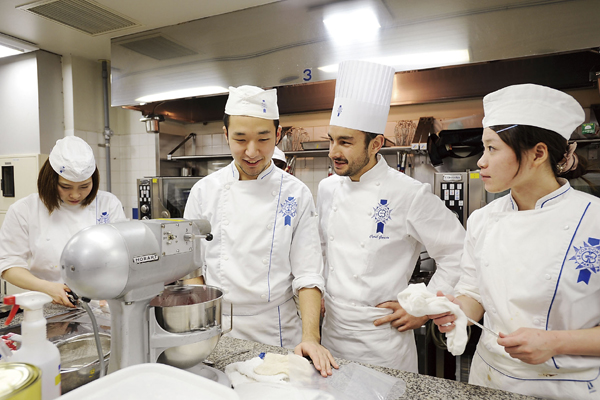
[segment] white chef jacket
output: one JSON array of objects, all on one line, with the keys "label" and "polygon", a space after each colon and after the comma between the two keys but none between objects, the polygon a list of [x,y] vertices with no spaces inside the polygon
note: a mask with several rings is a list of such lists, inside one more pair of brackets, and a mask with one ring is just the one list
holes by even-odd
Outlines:
[{"label": "white chef jacket", "polygon": [[[510,333],[522,327],[550,330],[571,330],[591,328],[600,325],[600,199],[572,189],[566,180],[559,178],[560,188],[538,200],[534,209],[518,212],[517,205],[510,194],[498,199],[472,214],[468,221],[462,266],[465,271],[456,287],[456,293],[469,295],[481,303],[485,311],[484,324],[492,330]],[[477,355],[492,372],[483,376],[472,369],[470,382],[525,394],[553,398],[600,398],[600,357],[559,355],[540,365],[531,365],[510,357],[497,342],[497,338],[484,331],[477,347]]]},{"label": "white chef jacket", "polygon": [[203,273],[206,284],[224,289],[223,313],[229,314],[229,305],[233,303],[233,327],[232,336],[279,346],[294,346],[301,342],[301,324],[293,298],[299,289],[316,287],[323,292],[322,262],[318,232],[318,221],[311,192],[300,180],[278,168],[272,163],[254,180],[239,180],[239,173],[233,161],[230,165],[200,180],[193,186],[185,208],[184,219],[206,218],[211,224],[214,239],[210,242],[202,240]]},{"label": "white chef jacket", "polygon": [[41,279],[53,282],[63,282],[60,271],[60,257],[65,246],[72,236],[82,229],[91,225],[118,222],[126,220],[120,201],[110,192],[98,191],[95,199],[91,204],[83,208],[79,205],[62,204],[50,214],[37,193],[32,194],[19,200],[9,207],[4,221],[0,230],[0,273],[12,267],[22,267],[30,270],[33,275]]},{"label": "white chef jacket", "polygon": [[429,285],[430,289],[451,292],[459,277],[459,266],[464,238],[464,230],[459,221],[431,191],[429,185],[421,183],[389,167],[383,157],[378,154],[378,164],[361,176],[360,182],[352,182],[349,177],[334,175],[320,182],[317,200],[323,253],[326,261],[326,311],[323,329],[323,343],[333,354],[347,359],[417,372],[417,355],[412,331],[400,333],[388,323],[379,327],[373,326],[373,321],[391,313],[389,309],[374,308],[380,303],[395,300],[399,292],[406,288],[423,245],[439,265]]}]

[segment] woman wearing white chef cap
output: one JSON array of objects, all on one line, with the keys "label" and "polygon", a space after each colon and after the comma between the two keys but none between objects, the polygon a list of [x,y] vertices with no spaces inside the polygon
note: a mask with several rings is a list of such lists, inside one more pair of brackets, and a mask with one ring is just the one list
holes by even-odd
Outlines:
[{"label": "woman wearing white chef cap", "polygon": [[3,279],[23,289],[44,292],[51,296],[55,303],[73,307],[66,294],[70,291],[61,278],[60,258],[63,248],[72,236],[80,230],[90,225],[117,222],[126,220],[121,204],[117,198],[110,193],[99,191],[99,175],[92,150],[88,144],[78,137],[69,136],[57,141],[48,158],[40,170],[37,183],[38,192],[17,201],[9,208],[0,231],[0,272]]},{"label": "woman wearing white chef cap", "polygon": [[[487,95],[483,100],[485,113],[483,140],[485,151],[478,163],[486,190],[495,193],[510,189],[510,194],[500,198],[472,214],[468,221],[466,242],[462,261],[463,275],[455,289],[458,296],[455,300],[470,318],[478,321],[484,315],[484,325],[501,334],[499,338],[484,331],[472,362],[469,383],[547,398],[600,399],[600,261],[600,200],[571,188],[567,180],[560,177],[577,169],[578,161],[573,145],[567,145],[570,135],[584,120],[584,111],[574,98],[564,93],[544,86],[526,84],[511,86]],[[443,314],[432,317],[442,333],[454,329],[455,316]]]},{"label": "woman wearing white chef cap", "polygon": [[285,155],[285,153],[277,147],[275,147],[272,159],[276,166],[280,168],[281,169],[285,170],[287,166],[287,161]]}]

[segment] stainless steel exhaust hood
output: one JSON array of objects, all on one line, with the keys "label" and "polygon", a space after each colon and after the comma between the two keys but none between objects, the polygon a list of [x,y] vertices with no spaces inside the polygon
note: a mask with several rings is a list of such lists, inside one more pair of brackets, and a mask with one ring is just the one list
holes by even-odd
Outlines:
[{"label": "stainless steel exhaust hood", "polygon": [[[112,80],[112,105],[139,109],[146,113],[153,111],[166,117],[195,122],[209,117],[192,117],[193,108],[211,103],[222,115],[224,94],[228,87],[249,84],[265,87],[281,87],[293,92],[289,100],[298,102],[296,96],[317,96],[307,98],[306,103],[315,102],[314,111],[331,101],[337,63],[349,59],[365,59],[393,65],[398,71],[394,96],[395,105],[433,99],[414,100],[398,83],[416,71],[436,71],[447,79],[452,79],[452,71],[468,71],[463,68],[439,68],[453,65],[476,66],[496,61],[593,49],[599,47],[600,27],[590,16],[600,14],[600,2],[595,0],[489,0],[484,2],[435,0],[429,1],[385,0],[283,0],[261,6],[113,39],[111,44]],[[169,115],[167,105],[180,104],[184,114]],[[337,16],[342,19],[337,31],[323,20],[334,21]],[[374,18],[379,27],[362,27],[363,22]],[[194,98],[195,105],[180,100]],[[442,99],[453,99],[452,95],[445,94]],[[216,96],[209,101],[202,101],[207,96]]]}]

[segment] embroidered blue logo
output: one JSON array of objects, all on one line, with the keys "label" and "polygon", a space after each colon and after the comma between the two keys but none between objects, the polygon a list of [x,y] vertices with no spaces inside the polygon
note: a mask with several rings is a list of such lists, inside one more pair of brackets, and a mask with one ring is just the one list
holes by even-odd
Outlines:
[{"label": "embroidered blue logo", "polygon": [[280,213],[284,216],[285,225],[287,225],[291,226],[291,218],[292,218],[296,216],[297,207],[297,203],[295,198],[293,197],[288,197],[281,205],[281,209]]},{"label": "embroidered blue logo", "polygon": [[266,113],[266,107],[267,109],[266,101],[263,99],[262,101],[263,113]]},{"label": "embroidered blue logo", "polygon": [[65,166],[61,166],[59,169],[59,173],[62,174],[66,169],[66,167]]},{"label": "embroidered blue logo", "polygon": [[97,220],[98,224],[105,224],[109,223],[109,219],[110,220],[108,212],[104,211]]},{"label": "embroidered blue logo", "polygon": [[338,108],[337,112],[337,116],[339,117],[343,110],[342,107],[342,106],[341,104]]},{"label": "embroidered blue logo", "polygon": [[374,213],[372,217],[376,220],[377,224],[377,233],[384,233],[384,229],[385,223],[391,219],[390,215],[392,210],[389,207],[386,199],[381,199],[379,204],[374,209]]},{"label": "embroidered blue logo", "polygon": [[588,285],[592,272],[596,273],[600,272],[600,240],[595,238],[589,238],[587,242],[584,242],[583,246],[579,248],[573,246],[576,254],[569,259],[575,261],[577,265],[576,269],[580,271],[578,276],[577,283],[582,282]]}]

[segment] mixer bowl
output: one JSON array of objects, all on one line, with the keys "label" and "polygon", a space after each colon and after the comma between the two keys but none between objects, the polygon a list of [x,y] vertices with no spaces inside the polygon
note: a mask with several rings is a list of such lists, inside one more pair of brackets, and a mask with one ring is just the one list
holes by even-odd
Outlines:
[{"label": "mixer bowl", "polygon": [[166,287],[163,293],[152,300],[150,306],[154,307],[156,319],[160,327],[170,333],[184,333],[214,329],[215,335],[199,342],[166,349],[156,361],[184,369],[190,368],[205,360],[215,348],[219,340],[221,332],[221,302],[223,294],[222,290],[216,287],[205,285],[172,285]]},{"label": "mixer bowl", "polygon": [[[98,378],[100,374],[100,365],[93,332],[74,336],[56,344],[61,356],[61,369],[62,395],[76,388],[92,381]],[[105,373],[107,372],[110,349],[110,335],[104,333],[100,333],[100,340],[104,355],[105,365]]]}]

